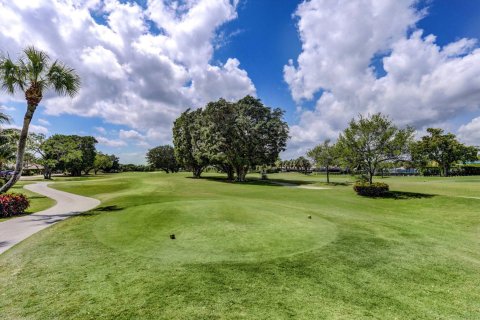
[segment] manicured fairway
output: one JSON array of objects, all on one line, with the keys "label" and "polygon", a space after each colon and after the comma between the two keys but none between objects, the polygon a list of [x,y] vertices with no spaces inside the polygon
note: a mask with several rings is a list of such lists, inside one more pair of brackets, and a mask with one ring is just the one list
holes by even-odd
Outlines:
[{"label": "manicured fairway", "polygon": [[[185,174],[167,175],[163,173],[130,173],[78,179],[58,179],[55,188],[98,198],[103,202],[97,210],[62,222],[37,234],[0,256],[0,319],[320,319],[480,319],[480,198],[480,177],[440,178],[409,177],[384,179],[395,192],[391,198],[371,199],[354,196],[349,177],[335,177],[329,190],[307,190],[271,185],[257,181],[241,184],[226,183],[219,175],[206,175],[206,179],[196,180]],[[278,174],[269,178],[324,187],[324,176],[305,176],[297,174]],[[170,240],[170,234],[176,234],[176,240]]]}]

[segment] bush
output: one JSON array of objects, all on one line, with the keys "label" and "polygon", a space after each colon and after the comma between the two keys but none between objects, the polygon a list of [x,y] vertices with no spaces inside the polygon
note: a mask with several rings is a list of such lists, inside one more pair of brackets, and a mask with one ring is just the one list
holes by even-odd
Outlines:
[{"label": "bush", "polygon": [[13,193],[9,194],[0,194],[0,217],[11,217],[11,216],[24,214],[26,209],[28,208],[30,204],[28,199],[22,194],[18,194]]},{"label": "bush", "polygon": [[389,187],[387,184],[383,183],[374,183],[370,184],[367,182],[361,182],[361,181],[355,183],[353,188],[357,194],[364,196],[374,197],[386,195],[389,191]]}]

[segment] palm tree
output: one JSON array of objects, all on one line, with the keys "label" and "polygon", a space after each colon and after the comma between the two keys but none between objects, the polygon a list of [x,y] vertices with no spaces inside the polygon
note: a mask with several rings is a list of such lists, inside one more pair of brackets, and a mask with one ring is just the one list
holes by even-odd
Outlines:
[{"label": "palm tree", "polygon": [[48,54],[31,46],[24,49],[23,54],[17,61],[13,61],[9,56],[4,57],[0,57],[0,84],[8,93],[13,94],[19,90],[24,92],[27,103],[27,109],[24,117],[23,126],[19,138],[16,159],[16,163],[14,173],[8,182],[0,188],[0,193],[3,193],[10,189],[19,179],[22,173],[23,165],[23,161],[30,122],[38,105],[41,101],[43,96],[43,92],[49,89],[53,89],[56,93],[63,96],[67,95],[71,97],[77,94],[80,88],[80,79],[75,70],[56,60],[51,64]]}]

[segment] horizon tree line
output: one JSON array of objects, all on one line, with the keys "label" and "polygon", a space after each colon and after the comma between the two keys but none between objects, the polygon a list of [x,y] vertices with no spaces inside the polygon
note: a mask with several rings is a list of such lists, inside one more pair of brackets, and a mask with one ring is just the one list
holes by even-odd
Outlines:
[{"label": "horizon tree line", "polygon": [[327,140],[308,151],[307,156],[313,160],[317,166],[325,167],[327,175],[327,183],[329,183],[329,169],[333,166],[343,166],[354,172],[365,174],[366,180],[372,185],[374,175],[386,167],[398,164],[408,165],[422,171],[434,164],[438,165],[441,176],[448,176],[453,165],[460,163],[464,164],[470,161],[475,161],[479,159],[479,148],[472,146],[468,146],[459,142],[454,134],[450,133],[445,134],[443,129],[435,128],[427,128],[427,134],[418,140],[414,139],[415,128],[411,127],[399,128],[386,116],[379,113],[366,117],[361,115],[356,119],[352,119],[347,127],[339,136],[336,143],[332,144]]}]

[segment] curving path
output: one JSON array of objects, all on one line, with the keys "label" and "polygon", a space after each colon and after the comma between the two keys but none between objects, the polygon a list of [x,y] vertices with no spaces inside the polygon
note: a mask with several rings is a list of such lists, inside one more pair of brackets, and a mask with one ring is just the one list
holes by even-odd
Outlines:
[{"label": "curving path", "polygon": [[24,186],[24,188],[34,192],[48,197],[56,201],[56,205],[48,209],[29,215],[10,219],[0,223],[0,254],[35,233],[69,217],[92,209],[96,207],[101,203],[99,200],[69,193],[49,188],[47,182],[41,182]]}]

